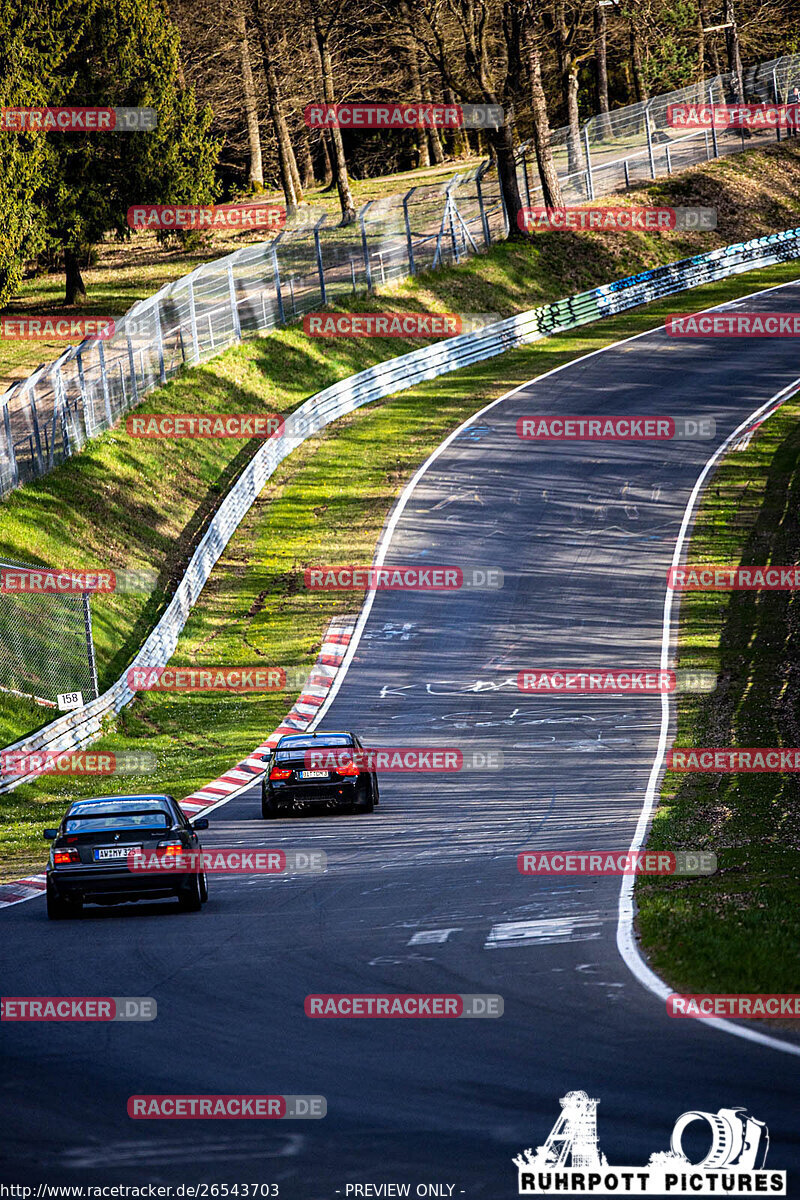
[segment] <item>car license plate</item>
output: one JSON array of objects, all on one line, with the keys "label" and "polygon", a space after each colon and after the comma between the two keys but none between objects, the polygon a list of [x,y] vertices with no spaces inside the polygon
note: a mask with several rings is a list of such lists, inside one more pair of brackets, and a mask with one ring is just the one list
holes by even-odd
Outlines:
[{"label": "car license plate", "polygon": [[327,779],[329,775],[328,770],[304,770],[299,773],[301,779]]},{"label": "car license plate", "polygon": [[94,852],[94,861],[114,861],[125,860],[130,854],[142,851],[140,845],[131,845],[128,844],[120,846],[95,848]]}]

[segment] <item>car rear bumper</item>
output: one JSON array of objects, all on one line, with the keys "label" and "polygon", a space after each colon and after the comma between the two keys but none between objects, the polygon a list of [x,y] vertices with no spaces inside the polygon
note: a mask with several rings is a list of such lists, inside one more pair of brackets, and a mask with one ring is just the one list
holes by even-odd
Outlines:
[{"label": "car rear bumper", "polygon": [[156,898],[174,895],[185,885],[190,873],[144,873],[105,867],[63,870],[51,869],[47,875],[49,885],[61,899],[97,899],[102,898],[117,899]]},{"label": "car rear bumper", "polygon": [[325,782],[316,784],[304,782],[268,788],[266,792],[266,799],[277,809],[292,807],[298,805],[310,805],[352,804],[356,798],[369,785],[357,779],[345,781]]}]

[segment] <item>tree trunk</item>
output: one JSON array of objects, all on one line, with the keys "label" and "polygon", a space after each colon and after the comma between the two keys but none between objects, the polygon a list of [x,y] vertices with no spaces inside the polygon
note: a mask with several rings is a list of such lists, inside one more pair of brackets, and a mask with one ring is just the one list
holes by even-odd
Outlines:
[{"label": "tree trunk", "polygon": [[739,103],[743,103],[745,99],[744,93],[743,72],[739,39],[735,16],[733,0],[724,0],[723,7],[723,21],[727,26],[725,34],[728,68],[733,77],[731,83],[735,93],[734,100]]},{"label": "tree trunk", "polygon": [[[332,157],[332,164],[338,192],[342,217],[341,226],[347,226],[356,220],[356,211],[350,188],[341,131],[335,124],[329,128]],[[313,4],[312,10],[315,36],[317,41],[322,77],[324,99],[327,104],[334,104],[333,70],[328,43],[327,34],[323,29],[317,6]]]},{"label": "tree trunk", "polygon": [[298,135],[299,155],[299,166],[301,170],[301,185],[303,189],[313,188],[316,184],[313,157],[311,151],[307,129],[303,127]]},{"label": "tree trunk", "polygon": [[520,221],[523,210],[523,203],[520,195],[511,129],[508,125],[503,125],[496,129],[487,129],[487,136],[495,156],[498,178],[504,201],[509,224],[508,240],[516,240],[525,236]]},{"label": "tree trunk", "polygon": [[243,91],[249,150],[249,184],[252,190],[263,190],[264,183],[262,153],[256,97],[248,42],[244,7],[237,3],[234,14],[235,18],[236,34],[239,44],[242,72]]},{"label": "tree trunk", "polygon": [[612,132],[609,114],[608,75],[607,62],[607,34],[605,10],[600,0],[595,0],[594,15],[594,30],[596,77],[596,98],[598,113],[597,127],[600,138],[610,137]]},{"label": "tree trunk", "polygon": [[287,209],[287,216],[293,215],[302,196],[296,185],[297,170],[286,121],[283,115],[280,88],[269,38],[269,33],[262,6],[262,0],[255,0],[255,17],[261,48],[264,71],[266,79],[269,107],[276,138],[281,178]]},{"label": "tree trunk", "polygon": [[[331,142],[327,129],[321,129],[319,133],[319,147],[322,160],[323,178],[323,187],[325,191],[331,190],[334,185]],[[314,94],[318,97],[323,94],[322,77],[322,67],[318,44],[313,29],[309,34],[309,45],[314,66]]]},{"label": "tree trunk", "polygon": [[578,83],[577,68],[571,46],[571,39],[566,18],[565,0],[555,0],[554,15],[554,29],[561,86],[567,111],[568,125],[567,145],[568,151],[568,169],[570,174],[582,171],[583,159],[580,143],[580,127],[578,105]]},{"label": "tree trunk", "polygon": [[[431,126],[426,132],[432,162],[436,165],[441,165],[445,160],[445,154],[439,129],[437,126]],[[424,102],[428,103],[432,103],[432,95],[430,87],[423,73],[422,78],[422,97]]]},{"label": "tree trunk", "polygon": [[64,251],[66,277],[65,300],[65,305],[79,305],[85,303],[87,298],[85,286],[82,277],[80,265],[80,250],[73,247],[67,247]]},{"label": "tree trunk", "polygon": [[560,184],[551,149],[551,131],[542,81],[539,47],[533,30],[528,26],[524,36],[530,79],[532,115],[533,119],[533,139],[544,204],[548,208],[559,208],[563,206]]},{"label": "tree trunk", "polygon": [[[699,79],[703,79],[705,75],[705,63],[706,41],[704,30],[710,23],[707,7],[706,0],[698,0],[699,34],[700,47],[699,52]],[[721,74],[719,58],[714,37],[712,35],[707,46],[710,57],[712,72],[715,77]]]},{"label": "tree trunk", "polygon": [[[470,147],[467,132],[461,127],[456,127],[449,131],[451,152],[452,157],[456,159],[462,159],[470,156]],[[444,102],[448,106],[453,106],[457,103],[455,93],[446,84],[443,89]],[[436,137],[440,141],[440,136],[437,131]]]},{"label": "tree trunk", "polygon": [[640,104],[649,101],[649,96],[644,73],[641,44],[636,27],[634,14],[628,12],[630,58],[636,99]]},{"label": "tree trunk", "polygon": [[[406,42],[406,51],[410,88],[410,98],[412,102],[421,102],[423,98],[418,49],[414,32],[410,29]],[[416,167],[421,168],[431,167],[429,144],[425,127],[421,126],[414,131],[416,144]]]}]

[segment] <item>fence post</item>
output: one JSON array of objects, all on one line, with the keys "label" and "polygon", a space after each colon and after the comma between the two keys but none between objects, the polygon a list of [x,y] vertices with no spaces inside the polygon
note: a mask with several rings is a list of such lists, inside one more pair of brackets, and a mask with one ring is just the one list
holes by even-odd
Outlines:
[{"label": "fence post", "polygon": [[713,85],[711,85],[708,92],[709,98],[709,103],[711,110],[711,126],[713,149],[713,155],[715,158],[719,156],[718,151],[718,145],[714,110],[713,91]]},{"label": "fence post", "polygon": [[126,322],[126,336],[130,375],[132,387],[133,406],[138,405],[139,401],[137,380],[136,375],[135,359],[130,331]]},{"label": "fence post", "polygon": [[450,189],[454,184],[449,184],[447,190],[446,209],[454,258],[456,263],[460,263],[453,213],[454,202],[451,195]]},{"label": "fence post", "polygon": [[112,427],[113,423],[105,358],[104,344],[102,340],[98,340],[98,351],[106,417],[108,425],[108,429]]},{"label": "fence post", "polygon": [[160,313],[160,305],[157,299],[154,305],[156,341],[159,364],[159,379],[163,385],[166,381],[165,362],[164,355],[163,336]]},{"label": "fence post", "polygon": [[322,305],[327,304],[327,292],[325,283],[325,279],[320,237],[320,228],[328,217],[325,213],[315,225],[313,231],[318,272],[320,284],[321,296],[321,301]]},{"label": "fence post", "polygon": [[359,219],[361,234],[362,247],[368,291],[372,291],[372,276],[365,222],[365,216],[373,201],[368,201],[362,208],[359,213]]},{"label": "fence post", "polygon": [[[780,104],[780,97],[777,80],[776,67],[773,67],[772,73],[773,81],[773,86],[774,100],[777,106]],[[780,142],[781,138],[781,134],[779,120],[776,125],[776,133],[777,141]]]},{"label": "fence post", "polygon": [[586,159],[587,171],[586,170],[588,194],[589,199],[594,200],[595,196],[592,167],[591,163],[590,150],[588,135],[588,122],[584,125],[583,134],[584,146]]},{"label": "fence post", "polygon": [[531,201],[528,169],[526,143],[522,148],[522,152],[521,156],[523,168],[523,176],[525,187],[526,200],[529,211],[531,207]]},{"label": "fence post", "polygon": [[645,105],[645,121],[647,137],[648,151],[650,166],[651,177],[654,181],[656,177],[650,118],[650,100]]},{"label": "fence post", "polygon": [[626,188],[629,188],[630,186],[629,163],[626,157],[623,164],[624,168],[625,184]]},{"label": "fence post", "polygon": [[191,273],[187,279],[189,301],[190,327],[192,339],[192,355],[191,362],[196,363],[199,359],[199,346],[196,313],[196,308],[193,281]]},{"label": "fence post", "polygon": [[79,383],[83,408],[84,420],[84,424],[87,438],[92,436],[92,429],[90,408],[83,364],[82,359],[82,345],[77,348],[75,356],[77,365]]},{"label": "fence post", "polygon": [[665,147],[666,164],[668,176],[672,173],[671,160],[670,149],[668,143]]},{"label": "fence post", "polygon": [[416,187],[412,187],[403,197],[403,207],[408,259],[410,275],[413,276],[416,274],[413,250],[413,245],[408,208],[408,202],[417,189]]},{"label": "fence post", "polygon": [[9,415],[8,402],[3,407],[3,415],[7,449],[7,454],[11,470],[13,485],[15,487],[19,485],[19,474],[14,447]]},{"label": "fence post", "polygon": [[279,262],[277,252],[277,245],[282,235],[281,233],[271,247],[271,255],[273,271],[273,277],[280,323],[285,325],[286,321],[283,301]]},{"label": "fence post", "polygon": [[35,400],[35,390],[33,385],[29,390],[29,402],[32,418],[36,454],[38,470],[40,474],[44,473],[40,433],[38,417]]},{"label": "fence post", "polygon": [[90,669],[93,692],[93,699],[97,699],[99,695],[98,681],[93,641],[89,593],[85,591],[82,595],[83,601],[84,623],[88,660]]},{"label": "fence post", "polygon": [[486,214],[482,186],[482,182],[483,176],[488,166],[488,163],[480,167],[476,176],[476,187],[478,199],[484,242],[488,249],[491,245],[491,237],[488,219]]},{"label": "fence post", "polygon": [[240,323],[233,270],[233,264],[229,260],[228,267],[228,279],[232,318],[233,328],[236,341],[241,341],[241,327]]}]

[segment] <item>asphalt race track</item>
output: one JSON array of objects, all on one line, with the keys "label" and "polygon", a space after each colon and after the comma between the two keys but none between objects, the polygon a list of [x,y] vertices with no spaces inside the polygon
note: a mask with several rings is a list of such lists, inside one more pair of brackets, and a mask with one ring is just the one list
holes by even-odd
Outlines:
[{"label": "asphalt race track", "polygon": [[[752,412],[800,375],[796,342],[791,339],[669,340],[662,329],[578,362],[509,396],[460,433],[422,476],[399,519],[386,562],[503,569],[502,590],[378,593],[351,666],[321,728],[355,728],[369,744],[486,747],[504,754],[505,770],[382,776],[380,809],[372,816],[324,816],[264,824],[256,788],[214,811],[204,844],[325,850],[326,876],[213,878],[203,914],[181,915],[170,904],[88,911],[79,922],[47,923],[43,898],[0,912],[5,995],[153,996],[159,1019],[148,1024],[4,1024],[2,1180],[71,1183],[276,1183],[287,1200],[332,1200],[352,1183],[453,1184],[452,1195],[496,1199],[517,1194],[516,1153],[543,1143],[559,1113],[559,1098],[577,1088],[598,1099],[599,1144],[611,1165],[645,1164],[652,1152],[667,1149],[674,1122],[685,1111],[741,1106],[770,1127],[769,1168],[789,1171],[788,1195],[800,1196],[798,1057],[667,1013],[663,1003],[634,978],[616,950],[619,879],[522,877],[515,864],[522,848],[627,850],[639,815],[657,745],[661,705],[658,696],[525,696],[516,691],[516,672],[523,667],[658,667],[667,569],[691,488],[713,450]],[[133,1121],[125,1113],[132,1093],[241,1093],[323,1094],[329,1114],[319,1121]],[[308,992],[500,993],[506,1014],[498,1020],[309,1020],[302,1005]],[[530,443],[516,437],[517,418],[534,414],[711,416],[717,423],[715,441]],[[800,311],[800,282],[737,304],[741,309]]]}]

